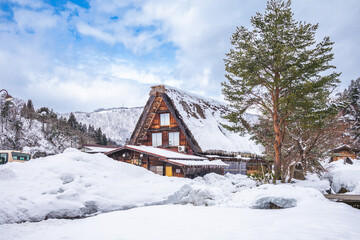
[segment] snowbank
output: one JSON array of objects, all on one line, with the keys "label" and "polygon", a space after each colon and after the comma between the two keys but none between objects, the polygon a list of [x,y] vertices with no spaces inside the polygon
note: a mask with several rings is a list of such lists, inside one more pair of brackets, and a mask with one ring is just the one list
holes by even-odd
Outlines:
[{"label": "snowbank", "polygon": [[268,209],[272,203],[281,208],[287,208],[294,207],[305,204],[310,204],[316,201],[327,201],[319,190],[309,187],[302,187],[289,184],[283,184],[275,185],[269,184],[258,186],[256,186],[256,182],[242,175],[234,175],[228,174],[224,176],[213,174],[209,174],[201,178],[197,178],[192,182],[183,186],[181,189],[168,198],[168,203],[179,204],[191,204],[197,206],[221,206],[241,208],[249,208]]},{"label": "snowbank", "polygon": [[206,206],[221,205],[231,197],[233,193],[243,190],[247,188],[256,187],[256,182],[243,175],[239,175],[227,174],[224,176],[219,175],[214,173],[210,173],[202,177],[195,178],[191,183],[185,185],[178,191],[168,198],[168,203],[181,204],[191,204],[196,206],[200,206],[202,205]]},{"label": "snowbank", "polygon": [[207,240],[263,239],[271,240],[288,239],[317,239],[336,240],[340,239],[353,240],[358,240],[360,235],[360,229],[357,225],[360,221],[360,211],[344,204],[331,202],[315,204],[306,208],[300,207],[278,210],[264,210],[241,208],[211,207],[196,207],[188,205],[176,205],[154,206],[137,208],[126,211],[120,211],[102,214],[90,218],[74,220],[61,220],[55,219],[33,223],[11,224],[0,225],[0,240],[16,239],[21,240],[77,240],[81,239],[92,240],[106,239],[107,240],[132,239],[161,240],[165,239],[180,240],[186,239]]},{"label": "snowbank", "polygon": [[[328,180],[322,180],[314,175],[309,175],[307,181],[297,181],[293,184],[283,184],[275,185],[269,184],[258,186],[256,182],[243,175],[237,175],[227,174],[223,176],[213,173],[192,180],[181,178],[170,178],[157,175],[143,168],[120,162],[115,161],[102,154],[87,154],[74,149],[68,149],[62,154],[32,160],[25,163],[11,163],[0,166],[0,224],[27,221],[39,221],[50,218],[77,218],[110,211],[128,209],[141,206],[165,204],[175,204],[201,206],[210,206],[252,209],[269,209],[274,205],[281,208],[307,207],[329,203],[322,194],[329,188]],[[360,165],[357,161],[352,165],[344,165],[340,162],[330,163],[332,167],[328,174],[332,181],[332,186],[335,191],[344,186],[353,193],[359,193],[360,179]]]},{"label": "snowbank", "polygon": [[347,190],[349,194],[360,194],[360,160],[353,160],[353,164],[344,164],[344,160],[339,160],[328,164],[326,168],[328,172],[325,176],[330,180],[332,189],[337,193],[343,188]]},{"label": "snowbank", "polygon": [[165,199],[191,180],[178,178],[171,178],[159,176],[145,169],[111,159],[102,154],[91,154],[83,153],[75,149],[68,149],[62,154],[32,160],[25,163],[11,163],[0,166],[0,224],[27,221],[38,221],[49,218],[70,218],[81,217],[91,214],[154,204]]}]

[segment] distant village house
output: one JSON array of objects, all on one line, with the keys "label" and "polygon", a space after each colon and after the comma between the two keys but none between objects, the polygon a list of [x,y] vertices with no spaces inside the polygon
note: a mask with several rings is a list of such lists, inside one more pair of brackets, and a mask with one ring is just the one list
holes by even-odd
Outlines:
[{"label": "distant village house", "polygon": [[343,160],[351,162],[353,160],[357,159],[357,156],[359,151],[347,145],[343,145],[343,146],[333,149],[333,156],[331,157],[331,161],[334,161]]}]

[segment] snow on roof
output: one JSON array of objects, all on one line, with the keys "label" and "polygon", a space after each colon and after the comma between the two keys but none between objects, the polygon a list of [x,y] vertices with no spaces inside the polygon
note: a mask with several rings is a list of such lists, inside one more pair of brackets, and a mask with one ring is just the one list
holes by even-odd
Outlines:
[{"label": "snow on roof", "polygon": [[207,160],[202,160],[198,161],[194,160],[183,160],[169,159],[169,161],[175,163],[187,166],[220,166],[224,167],[229,165],[220,160],[215,160],[211,161]]},{"label": "snow on roof", "polygon": [[[253,140],[250,140],[250,135],[248,134],[241,136],[224,128],[221,124],[231,125],[228,120],[222,118],[222,116],[228,114],[230,111],[228,106],[224,103],[215,100],[202,97],[182,91],[172,87],[164,86],[165,92],[172,101],[180,116],[192,134],[202,151],[208,153],[221,151],[237,153],[244,153],[261,154],[263,150],[261,146],[256,144]],[[250,123],[257,121],[257,116],[254,114],[247,114],[245,116]]]},{"label": "snow on roof", "polygon": [[333,149],[332,151],[334,152],[346,150],[353,152],[351,151],[355,151],[357,150],[352,147],[348,145],[344,144],[344,145],[339,146]]},{"label": "snow on roof", "polygon": [[139,151],[158,156],[164,158],[169,159],[173,159],[192,160],[207,160],[207,158],[197,156],[188,154],[181,153],[166,149],[153,147],[149,146],[144,146],[126,145],[122,148],[119,148],[119,150],[126,148]]},{"label": "snow on roof", "polygon": [[90,153],[103,153],[111,151],[117,149],[117,147],[111,147],[101,146],[103,147],[97,146],[84,146],[85,150],[85,152]]}]

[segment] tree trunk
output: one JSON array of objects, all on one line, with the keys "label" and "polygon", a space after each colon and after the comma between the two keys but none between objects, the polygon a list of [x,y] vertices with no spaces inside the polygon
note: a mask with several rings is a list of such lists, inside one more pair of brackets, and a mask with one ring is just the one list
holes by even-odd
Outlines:
[{"label": "tree trunk", "polygon": [[275,140],[274,144],[275,158],[275,175],[274,182],[277,180],[281,179],[281,154],[282,140],[278,117],[275,114],[274,117],[274,124]]},{"label": "tree trunk", "polygon": [[[279,98],[280,92],[279,88],[276,88],[273,97],[273,125],[275,136],[274,148],[275,156],[275,171],[274,184],[277,180],[281,179],[281,158],[282,138],[281,123],[278,110]],[[275,73],[275,79],[279,79],[280,78],[279,73]]]},{"label": "tree trunk", "polygon": [[289,176],[288,183],[291,183],[292,178],[294,177],[294,173],[296,164],[292,165],[289,167]]}]

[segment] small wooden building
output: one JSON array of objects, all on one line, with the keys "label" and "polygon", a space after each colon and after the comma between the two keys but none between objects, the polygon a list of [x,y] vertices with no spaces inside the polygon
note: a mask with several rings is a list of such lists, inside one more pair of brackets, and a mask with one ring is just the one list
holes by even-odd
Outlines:
[{"label": "small wooden building", "polygon": [[337,161],[341,159],[345,159],[346,160],[348,158],[352,160],[356,159],[357,157],[357,150],[347,145],[343,145],[343,146],[333,149],[333,155],[331,159],[331,161]]},{"label": "small wooden building", "polygon": [[[195,95],[170,87],[162,85],[152,87],[149,98],[140,117],[129,141],[129,145],[138,146],[152,146],[198,156],[212,160],[221,160],[228,164],[225,168],[224,173],[243,174],[249,174],[259,169],[260,165],[266,166],[266,162],[261,159],[260,155],[262,151],[262,147],[257,145],[251,140],[249,135],[241,136],[237,133],[229,132],[222,124],[230,124],[222,116],[230,112],[226,104],[210,99],[205,98]],[[257,121],[257,116],[252,114],[246,114],[245,118],[251,121]]]},{"label": "small wooden building", "polygon": [[116,160],[136,165],[141,166],[157,174],[165,176],[170,176],[194,178],[198,176],[202,176],[208,173],[213,172],[220,174],[224,174],[224,167],[227,165],[221,161],[210,161],[206,158],[188,154],[180,153],[173,150],[153,147],[149,146],[141,146],[128,145],[106,153],[104,154]]}]

